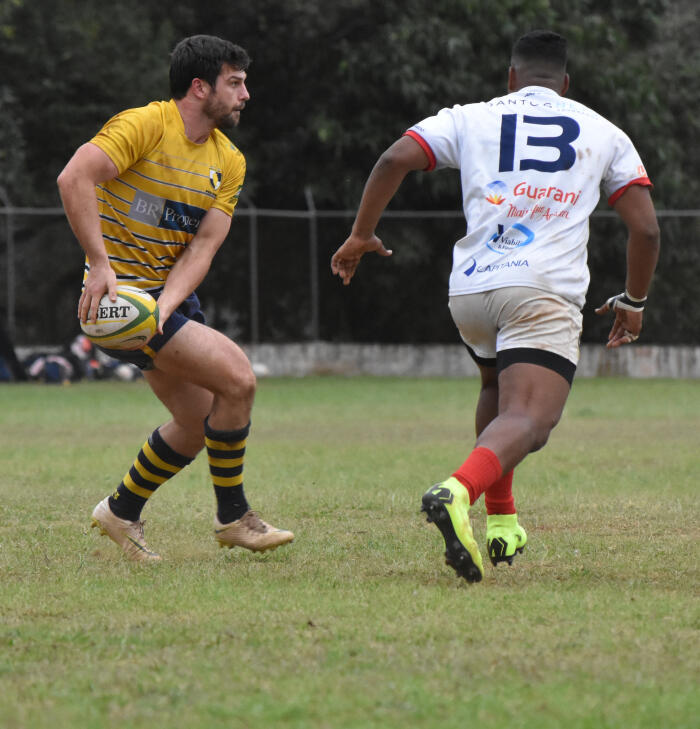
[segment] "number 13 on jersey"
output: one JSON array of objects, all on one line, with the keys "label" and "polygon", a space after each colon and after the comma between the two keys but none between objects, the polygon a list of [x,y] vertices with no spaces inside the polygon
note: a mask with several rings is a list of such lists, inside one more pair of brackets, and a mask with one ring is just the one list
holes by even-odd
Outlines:
[{"label": "number 13 on jersey", "polygon": [[519,170],[534,170],[547,173],[551,173],[570,169],[576,161],[576,150],[570,145],[580,135],[580,126],[575,120],[565,116],[555,116],[547,117],[523,115],[520,129],[518,129],[518,114],[503,114],[501,124],[499,166],[499,172],[509,172],[515,169],[516,134],[526,134],[533,129],[532,125],[559,127],[560,133],[554,136],[527,136],[525,144],[529,147],[539,147],[554,148],[559,154],[557,159],[544,160],[536,157],[519,159]]}]

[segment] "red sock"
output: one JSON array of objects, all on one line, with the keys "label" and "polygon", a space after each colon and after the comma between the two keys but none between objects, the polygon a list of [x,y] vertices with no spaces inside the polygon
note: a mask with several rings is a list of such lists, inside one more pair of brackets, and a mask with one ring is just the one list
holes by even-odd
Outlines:
[{"label": "red sock", "polygon": [[496,514],[516,514],[512,492],[513,469],[500,478],[487,489],[484,496],[487,515]]},{"label": "red sock", "polygon": [[474,503],[485,490],[502,476],[502,467],[496,455],[486,447],[476,447],[459,469],[451,475],[467,488],[470,496],[470,504]]}]

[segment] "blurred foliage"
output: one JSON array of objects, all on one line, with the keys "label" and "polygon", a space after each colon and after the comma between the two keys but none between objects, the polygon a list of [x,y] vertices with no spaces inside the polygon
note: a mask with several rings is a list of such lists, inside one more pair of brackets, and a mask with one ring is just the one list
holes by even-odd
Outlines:
[{"label": "blurred foliage", "polygon": [[[655,184],[654,196],[658,209],[696,208],[700,193],[697,100],[700,96],[698,25],[695,0],[579,0],[502,0],[498,4],[471,0],[258,0],[253,3],[210,0],[206,3],[123,0],[108,5],[97,0],[3,0],[0,9],[0,67],[7,70],[0,81],[0,181],[16,205],[58,205],[55,177],[78,146],[89,139],[114,112],[167,96],[168,52],[181,37],[198,33],[215,33],[243,45],[254,59],[248,74],[251,100],[233,137],[249,161],[245,193],[259,208],[305,209],[304,188],[311,188],[317,209],[355,209],[367,176],[378,155],[410,125],[446,106],[497,96],[505,91],[511,43],[524,31],[547,26],[569,37],[571,97],[596,109],[627,132],[636,145]],[[392,260],[368,260],[349,289],[330,276],[328,260],[349,230],[351,219],[322,221],[317,266],[321,296],[321,338],[362,341],[456,341],[445,303],[452,242],[464,232],[460,220],[383,221],[378,232],[395,252]],[[308,338],[309,297],[308,226],[305,222],[260,219],[260,332],[267,342]],[[698,265],[698,218],[663,219],[662,259],[647,318],[645,341],[686,342],[700,331],[700,310],[690,292],[690,274]],[[240,215],[201,292],[215,323],[244,341],[251,336],[248,222]],[[618,220],[602,218],[592,223],[589,259],[592,277],[589,299],[593,305],[623,288],[625,232]],[[392,203],[392,209],[460,210],[459,175],[448,172],[410,175]],[[22,246],[58,252],[54,278],[61,281],[75,261],[75,244],[66,225],[54,228],[23,217]],[[26,257],[22,291],[36,290],[46,265]],[[606,324],[593,320],[586,307],[584,339],[604,339]]]}]

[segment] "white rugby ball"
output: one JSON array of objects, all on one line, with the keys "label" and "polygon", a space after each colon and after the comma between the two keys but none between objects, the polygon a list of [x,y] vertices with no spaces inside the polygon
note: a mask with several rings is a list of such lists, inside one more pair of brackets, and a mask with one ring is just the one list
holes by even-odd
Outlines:
[{"label": "white rugby ball", "polygon": [[130,350],[137,349],[147,343],[156,332],[159,319],[159,314],[156,300],[146,292],[131,286],[118,286],[116,301],[111,301],[106,293],[102,298],[98,306],[96,321],[81,322],[81,328],[84,333],[93,343],[109,349]]}]

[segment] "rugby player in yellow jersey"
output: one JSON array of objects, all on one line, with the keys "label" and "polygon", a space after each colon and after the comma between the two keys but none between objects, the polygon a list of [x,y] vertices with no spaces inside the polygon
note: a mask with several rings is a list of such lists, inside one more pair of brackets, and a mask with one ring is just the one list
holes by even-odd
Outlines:
[{"label": "rugby player in yellow jersey", "polygon": [[170,70],[171,100],[124,111],[111,119],[93,139],[79,148],[57,179],[67,219],[86,254],[84,283],[77,314],[82,321],[94,320],[100,298],[107,292],[114,301],[117,285],[134,285],[157,297],[161,320],[157,334],[141,349],[130,352],[106,350],[110,355],[139,365],[151,388],[173,417],[152,432],[116,490],[94,507],[92,522],[134,561],[158,561],[161,557],[147,546],[140,517],[143,506],[158,487],[182,469],[206,446],[218,509],[214,521],[215,538],[222,547],[240,546],[259,552],[292,542],[294,534],[265,523],[248,505],[243,488],[243,461],[257,379],[245,354],[232,340],[206,325],[195,290],[207,274],[215,254],[226,238],[245,173],[245,159],[221,130],[236,127],[249,96],[246,84],[249,57],[243,48],[214,36],[198,35],[180,41],[172,52]]}]

